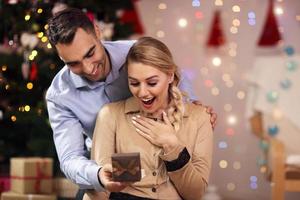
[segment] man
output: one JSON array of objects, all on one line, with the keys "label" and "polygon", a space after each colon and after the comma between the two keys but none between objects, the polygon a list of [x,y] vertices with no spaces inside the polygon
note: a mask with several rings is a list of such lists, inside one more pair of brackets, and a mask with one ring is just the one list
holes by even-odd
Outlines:
[{"label": "man", "polygon": [[[51,44],[56,48],[57,52],[61,59],[65,64],[64,68],[57,74],[47,92],[46,98],[50,121],[54,136],[54,140],[61,167],[67,178],[71,179],[75,183],[79,185],[81,189],[94,189],[98,191],[103,190],[99,179],[100,167],[94,161],[87,159],[88,152],[85,147],[84,135],[87,136],[87,141],[91,141],[97,114],[100,109],[104,104],[124,99],[131,96],[128,88],[127,73],[124,63],[128,52],[134,41],[101,42],[100,41],[100,31],[98,26],[92,23],[86,15],[80,10],[71,8],[61,11],[49,20],[48,37]],[[214,113],[211,119],[213,126],[217,118]],[[180,88],[185,91],[189,89],[182,84]],[[88,142],[86,142],[88,147],[92,145]],[[213,113],[210,109],[209,113]]]}]

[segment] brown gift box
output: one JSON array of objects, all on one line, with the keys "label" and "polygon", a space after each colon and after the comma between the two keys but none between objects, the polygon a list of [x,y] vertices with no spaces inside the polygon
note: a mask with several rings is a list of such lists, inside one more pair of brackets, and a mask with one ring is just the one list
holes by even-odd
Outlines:
[{"label": "brown gift box", "polygon": [[131,182],[140,181],[141,179],[141,173],[140,154],[138,153],[118,153],[112,155],[112,164],[113,172],[112,177],[114,181],[125,182]]},{"label": "brown gift box", "polygon": [[48,195],[32,194],[20,194],[16,193],[9,191],[11,192],[6,192],[2,193],[1,198],[1,200],[55,200],[57,199],[55,195]]},{"label": "brown gift box", "polygon": [[46,158],[33,157],[29,158],[11,158],[10,163],[11,188],[12,191],[17,193],[24,194],[51,194],[53,190],[52,189],[52,176],[53,160],[50,158]]},{"label": "brown gift box", "polygon": [[78,192],[79,187],[77,185],[73,183],[69,180],[65,178],[56,178],[53,180],[54,184],[54,190],[55,194],[59,197],[68,198],[73,198],[75,197],[77,192]]}]

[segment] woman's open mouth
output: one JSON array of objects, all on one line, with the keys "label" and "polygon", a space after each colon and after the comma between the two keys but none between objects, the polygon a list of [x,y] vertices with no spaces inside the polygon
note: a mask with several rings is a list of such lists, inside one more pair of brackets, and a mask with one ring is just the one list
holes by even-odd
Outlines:
[{"label": "woman's open mouth", "polygon": [[148,109],[151,108],[156,98],[154,96],[153,98],[145,99],[141,99],[143,106]]}]

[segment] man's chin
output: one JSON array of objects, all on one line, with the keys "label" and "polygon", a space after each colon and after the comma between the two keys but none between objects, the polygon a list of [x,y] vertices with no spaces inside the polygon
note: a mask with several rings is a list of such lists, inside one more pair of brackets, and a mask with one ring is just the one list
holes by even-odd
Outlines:
[{"label": "man's chin", "polygon": [[106,78],[104,77],[100,77],[86,76],[85,78],[89,80],[89,81],[96,82],[101,82],[105,81]]}]

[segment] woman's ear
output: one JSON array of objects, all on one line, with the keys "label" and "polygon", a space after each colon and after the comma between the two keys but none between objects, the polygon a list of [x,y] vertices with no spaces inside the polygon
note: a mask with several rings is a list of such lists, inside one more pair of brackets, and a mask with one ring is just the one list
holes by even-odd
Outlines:
[{"label": "woman's ear", "polygon": [[174,73],[170,73],[172,74],[169,74],[169,84],[173,82],[174,80]]}]

